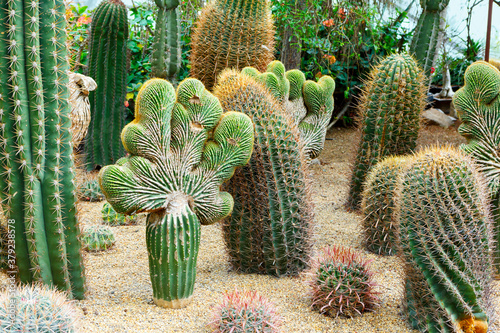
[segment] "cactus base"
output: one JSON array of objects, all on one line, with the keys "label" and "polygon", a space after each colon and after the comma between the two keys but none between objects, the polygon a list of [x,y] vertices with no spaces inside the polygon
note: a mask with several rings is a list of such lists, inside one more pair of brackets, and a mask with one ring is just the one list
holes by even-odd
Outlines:
[{"label": "cactus base", "polygon": [[186,307],[192,300],[192,295],[187,298],[169,301],[164,300],[153,297],[153,300],[155,304],[161,307],[167,308],[178,309]]}]

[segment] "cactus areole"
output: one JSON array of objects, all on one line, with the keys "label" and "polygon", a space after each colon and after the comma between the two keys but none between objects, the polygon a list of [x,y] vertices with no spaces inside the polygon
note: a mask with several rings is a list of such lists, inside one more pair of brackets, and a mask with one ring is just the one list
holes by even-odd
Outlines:
[{"label": "cactus areole", "polygon": [[177,88],[177,97],[172,85],[163,79],[152,79],[144,84],[139,93],[136,104],[135,120],[123,129],[122,141],[130,156],[119,160],[116,165],[108,165],[99,172],[100,184],[104,194],[117,213],[130,214],[148,211],[146,237],[154,301],[159,306],[175,308],[183,307],[188,303],[193,291],[196,273],[196,263],[200,237],[200,224],[211,224],[229,215],[233,207],[233,199],[230,194],[219,190],[221,184],[233,175],[235,167],[245,165],[251,157],[253,146],[253,124],[248,116],[237,112],[223,113],[219,100],[206,90],[200,81],[193,79],[184,80]]},{"label": "cactus areole", "polygon": [[79,230],[75,212],[75,197],[73,152],[71,140],[68,97],[68,68],[66,45],[66,27],[64,2],[59,0],[34,1],[0,0],[0,188],[2,208],[11,230],[15,231],[15,251],[20,281],[24,283],[39,282],[67,291],[74,297],[80,299],[84,297],[83,261],[80,252]]}]

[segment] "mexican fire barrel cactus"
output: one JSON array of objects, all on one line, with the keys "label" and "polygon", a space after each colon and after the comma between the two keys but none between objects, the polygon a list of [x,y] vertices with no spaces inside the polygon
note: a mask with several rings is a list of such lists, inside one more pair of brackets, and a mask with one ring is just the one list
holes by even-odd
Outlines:
[{"label": "mexican fire barrel cactus", "polygon": [[251,76],[257,81],[263,84],[292,118],[294,123],[298,127],[304,151],[309,158],[315,158],[319,155],[323,148],[326,136],[327,126],[331,118],[334,107],[333,93],[335,89],[335,81],[329,76],[325,76],[321,77],[318,83],[310,80],[305,81],[305,76],[300,70],[293,70],[285,72],[285,67],[280,61],[274,60],[268,66],[266,72],[261,73],[256,69],[252,67],[245,67],[241,73]]},{"label": "mexican fire barrel cactus", "polygon": [[187,305],[193,292],[196,273],[196,264],[200,233],[200,224],[211,224],[229,215],[233,207],[233,199],[229,193],[219,191],[219,186],[233,175],[235,167],[245,165],[251,157],[253,144],[253,125],[248,116],[237,112],[224,113],[218,100],[206,90],[200,81],[193,79],[184,80],[177,88],[177,96],[171,84],[161,79],[153,79],[146,82],[140,90],[136,103],[135,120],[124,128],[121,138],[130,156],[119,160],[116,165],[105,166],[99,173],[101,187],[108,201],[118,213],[129,215],[142,212],[149,213],[147,217],[146,239],[149,256],[150,274],[153,288],[154,302],[160,306],[178,308]]},{"label": "mexican fire barrel cactus", "polygon": [[89,43],[89,70],[88,75],[94,79],[97,84],[97,90],[90,92],[89,98],[91,107],[91,120],[85,142],[84,154],[86,159],[86,166],[88,170],[92,170],[97,166],[103,166],[114,163],[125,154],[124,150],[119,138],[125,122],[125,104],[127,81],[127,50],[128,30],[127,7],[119,0],[103,0],[93,14]]},{"label": "mexican fire barrel cactus", "polygon": [[78,238],[79,229],[75,211],[75,196],[73,150],[71,140],[68,97],[68,64],[66,56],[65,7],[63,1],[50,0],[44,1],[0,0],[0,181],[2,209],[8,221],[12,221],[15,232],[15,249],[20,281],[24,283],[39,282],[67,291],[80,300],[84,295],[84,281],[80,242]]},{"label": "mexican fire barrel cactus", "polygon": [[493,225],[488,208],[487,189],[472,160],[461,151],[450,147],[430,148],[417,154],[412,162],[405,171],[397,194],[400,220],[400,250],[405,263],[406,279],[406,300],[407,310],[412,326],[422,332],[465,332],[486,333],[490,316],[493,310],[490,297],[492,274]]},{"label": "mexican fire barrel cactus", "polygon": [[158,9],[152,54],[151,59],[151,74],[155,77],[168,79],[170,81],[175,81],[181,62],[180,31],[179,8],[179,0],[155,0]]},{"label": "mexican fire barrel cactus", "polygon": [[418,62],[422,65],[425,73],[429,75],[436,55],[441,27],[442,15],[450,0],[420,0],[420,3],[423,10],[418,20],[415,30],[410,48],[410,52],[413,53]]},{"label": "mexican fire barrel cactus", "polygon": [[191,66],[190,75],[202,81],[210,91],[215,84],[217,77],[223,69],[228,68],[242,69],[247,66],[252,66],[263,72],[267,65],[274,57],[274,29],[271,14],[269,0],[217,0],[208,4],[201,13],[193,31],[190,58]]},{"label": "mexican fire barrel cactus", "polygon": [[310,228],[312,219],[311,204],[308,195],[308,181],[306,177],[307,160],[301,148],[298,131],[281,107],[263,86],[250,77],[229,69],[222,74],[214,92],[221,102],[223,109],[239,111],[249,115],[255,124],[255,133],[256,137],[253,156],[248,165],[236,171],[235,176],[227,183],[226,188],[235,198],[235,205],[232,215],[223,222],[223,231],[231,263],[235,269],[245,272],[264,273],[279,276],[296,274],[306,268],[310,252]]},{"label": "mexican fire barrel cactus", "polygon": [[397,240],[398,218],[395,214],[397,210],[396,208],[395,195],[398,185],[399,176],[409,159],[406,157],[398,157],[390,156],[375,165],[368,174],[362,195],[362,201],[361,205],[363,216],[363,227],[364,241],[368,250],[376,254],[389,255],[395,254],[397,250]]},{"label": "mexican fire barrel cactus", "polygon": [[[468,67],[464,76],[465,85],[454,94],[453,102],[461,119],[462,123],[458,129],[459,133],[469,141],[459,147],[471,156],[477,161],[479,171],[484,175],[488,183],[497,232],[496,237],[497,244],[500,244],[500,155],[498,149],[500,145],[500,71],[494,66],[483,61],[478,61]],[[497,245],[496,258],[496,274],[500,276],[500,247]]]},{"label": "mexican fire barrel cactus", "polygon": [[420,115],[424,108],[426,100],[424,78],[421,70],[413,58],[406,54],[393,54],[382,60],[380,64],[371,71],[369,79],[363,91],[359,105],[359,122],[362,129],[362,136],[353,170],[348,200],[348,205],[353,209],[358,209],[361,202],[362,187],[369,169],[386,156],[393,155],[402,155],[412,152],[416,145],[416,141],[420,124]]}]

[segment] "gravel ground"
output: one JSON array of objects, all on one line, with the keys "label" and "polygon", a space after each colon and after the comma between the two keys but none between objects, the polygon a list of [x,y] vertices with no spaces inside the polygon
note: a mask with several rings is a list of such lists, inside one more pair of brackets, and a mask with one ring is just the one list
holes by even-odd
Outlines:
[{"label": "gravel ground", "polygon": [[[282,332],[328,332],[349,333],[396,332],[400,333],[413,332],[405,320],[402,305],[402,266],[397,257],[383,257],[369,253],[362,248],[360,231],[361,215],[345,211],[343,206],[347,195],[351,165],[355,156],[359,133],[351,129],[334,129],[328,132],[325,150],[320,157],[320,164],[312,165],[313,185],[313,197],[315,205],[316,241],[315,250],[327,245],[342,245],[356,248],[367,258],[373,260],[371,266],[375,272],[375,279],[379,286],[381,306],[376,312],[350,319],[333,319],[319,314],[310,310],[307,295],[306,277],[280,278],[265,276],[239,274],[232,272],[226,258],[220,225],[202,226],[202,235],[197,268],[197,278],[192,302],[187,308],[176,310],[165,309],[155,306],[152,301],[152,291],[149,279],[145,234],[145,217],[140,218],[137,226],[113,227],[117,242],[114,248],[104,253],[86,254],[85,261],[88,289],[88,299],[76,303],[81,310],[81,332],[211,332],[207,325],[211,319],[213,308],[222,298],[222,293],[233,289],[256,290],[270,299],[284,319]],[[420,132],[419,146],[440,143],[460,144],[464,142],[453,127],[446,130],[430,125]],[[102,203],[90,203],[80,202],[79,209],[80,219],[84,225],[100,224]],[[496,299],[500,316],[500,292],[496,291]],[[491,327],[490,332],[500,332],[498,323]],[[0,279],[0,287],[7,285],[3,275]],[[500,290],[500,280],[496,288]]]}]

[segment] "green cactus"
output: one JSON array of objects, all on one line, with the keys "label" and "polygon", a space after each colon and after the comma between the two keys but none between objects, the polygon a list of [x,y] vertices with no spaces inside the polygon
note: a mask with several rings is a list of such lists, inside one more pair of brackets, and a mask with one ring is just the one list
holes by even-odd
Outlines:
[{"label": "green cactus", "polygon": [[415,57],[421,66],[422,65],[427,77],[432,73],[430,73],[433,62],[436,55],[440,32],[441,27],[442,15],[450,0],[420,0],[420,3],[423,10],[418,20],[413,36],[412,42],[410,47],[410,51]]},{"label": "green cactus", "polygon": [[73,302],[69,301],[66,294],[45,286],[36,286],[28,285],[23,287],[5,291],[0,294],[0,331],[5,332],[28,333],[42,332],[69,333],[77,332],[76,324],[78,316],[78,311]]},{"label": "green cactus", "polygon": [[493,225],[488,208],[487,189],[472,160],[459,150],[449,147],[425,149],[416,155],[405,171],[397,195],[400,226],[400,250],[405,263],[406,279],[406,303],[410,321],[413,327],[423,332],[467,332],[486,333],[493,309],[491,302],[492,274]]},{"label": "green cactus", "polygon": [[99,183],[97,179],[93,180],[91,180],[85,181],[82,185],[78,187],[77,191],[78,195],[78,198],[83,201],[96,202],[104,200],[104,196],[99,186]]},{"label": "green cactus", "polygon": [[117,226],[133,224],[137,223],[137,215],[127,216],[123,214],[117,213],[110,204],[107,202],[105,202],[101,211],[102,215],[103,223],[110,226]]},{"label": "green cactus", "polygon": [[181,64],[180,28],[179,11],[179,0],[155,0],[158,10],[158,16],[156,22],[155,32],[151,60],[151,72],[152,76],[160,78],[165,78],[171,81],[175,81]]},{"label": "green cactus", "polygon": [[64,2],[57,0],[38,1],[0,0],[0,101],[0,188],[3,211],[7,220],[12,221],[15,232],[15,248],[20,281],[24,283],[37,282],[56,286],[71,293],[76,298],[84,298],[84,281],[78,223],[75,212],[75,195],[73,152],[71,140],[67,83],[69,66],[67,61]]},{"label": "green cactus", "polygon": [[274,30],[269,0],[217,0],[208,4],[201,13],[193,31],[191,42],[191,53],[190,58],[191,68],[190,72],[191,76],[202,81],[207,89],[211,90],[215,84],[218,76],[223,69],[228,68],[242,69],[247,66],[252,66],[263,72],[274,57]]},{"label": "green cactus", "polygon": [[334,107],[333,93],[335,89],[335,82],[330,76],[323,76],[317,83],[313,81],[305,80],[305,76],[300,70],[293,70],[285,72],[285,66],[279,61],[275,60],[270,63],[267,68],[267,72],[261,73],[256,69],[252,67],[246,67],[242,70],[242,74],[248,75],[266,87],[271,95],[280,103],[286,111],[293,119],[296,126],[298,126],[304,151],[309,158],[315,158],[319,155],[323,148],[326,135],[327,126],[331,118]]},{"label": "green cactus", "polygon": [[420,117],[426,102],[426,87],[424,83],[424,75],[413,58],[406,54],[393,54],[382,60],[380,64],[373,69],[362,94],[359,106],[359,122],[362,129],[362,136],[353,170],[348,200],[348,206],[352,209],[358,209],[360,205],[362,189],[367,174],[371,167],[388,155],[404,155],[412,152],[415,147],[420,125]]},{"label": "green cactus", "polygon": [[160,79],[153,79],[144,84],[137,98],[135,120],[123,129],[122,138],[125,148],[132,156],[120,159],[116,165],[107,166],[100,171],[100,183],[107,200],[117,212],[128,215],[143,212],[149,213],[147,217],[146,240],[149,256],[150,272],[155,303],[161,306],[178,308],[187,305],[193,292],[196,273],[196,263],[200,233],[200,224],[211,224],[229,215],[233,207],[233,199],[230,194],[219,190],[221,184],[233,175],[235,167],[245,165],[251,157],[253,142],[253,128],[251,120],[245,115],[237,112],[224,113],[218,100],[206,90],[200,80],[186,79],[177,87],[177,98],[172,84]]},{"label": "green cactus", "polygon": [[0,223],[0,271],[4,271],[8,270],[8,242],[9,238],[8,237],[9,231],[6,225],[4,225],[1,220]]},{"label": "green cactus", "polygon": [[97,225],[88,227],[84,230],[82,238],[82,242],[85,250],[93,252],[109,250],[115,243],[115,238],[113,233],[111,229],[106,226]]},{"label": "green cactus", "polygon": [[310,234],[312,219],[311,204],[308,191],[307,168],[306,156],[301,150],[298,131],[284,110],[262,85],[250,77],[233,70],[229,70],[222,73],[214,92],[221,102],[223,110],[236,110],[249,115],[254,120],[256,137],[253,156],[248,166],[238,170],[233,178],[227,183],[226,188],[235,198],[235,205],[231,217],[226,219],[223,224],[224,237],[232,266],[239,271],[263,273],[279,276],[297,274],[306,268],[311,245]]},{"label": "green cactus", "polygon": [[375,165],[371,170],[367,176],[362,195],[362,201],[361,205],[363,216],[363,227],[364,241],[368,250],[376,254],[389,255],[395,254],[397,250],[397,236],[398,220],[395,213],[396,209],[395,194],[398,187],[398,178],[404,167],[408,162],[408,157],[396,157],[390,156]]},{"label": "green cactus", "polygon": [[91,119],[85,142],[84,154],[87,170],[92,170],[97,166],[103,166],[114,163],[125,154],[123,147],[120,141],[120,133],[124,126],[126,113],[124,102],[126,98],[127,78],[127,51],[128,29],[127,9],[121,0],[103,0],[93,13],[89,42],[89,52],[88,75],[94,79],[97,85],[97,89],[90,92],[89,99],[91,107]]}]

